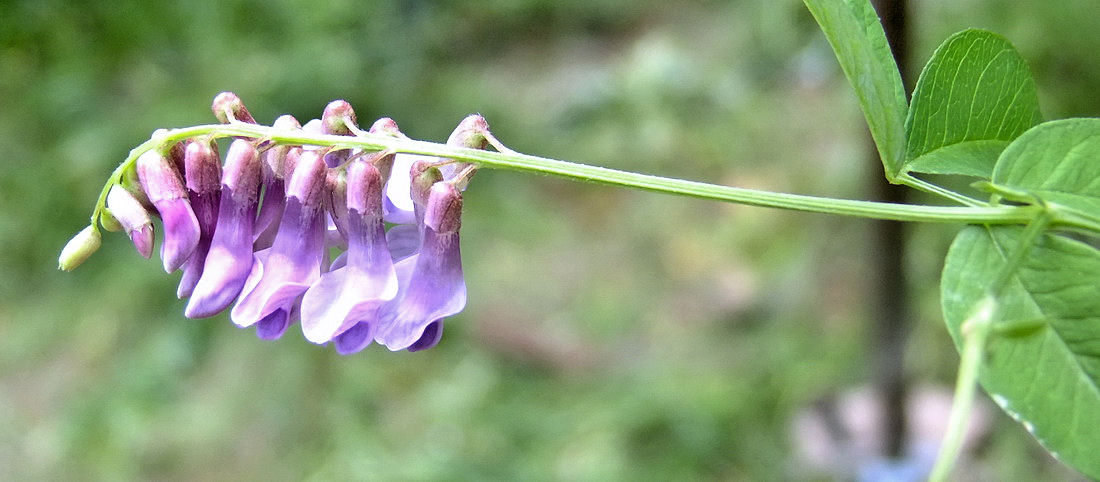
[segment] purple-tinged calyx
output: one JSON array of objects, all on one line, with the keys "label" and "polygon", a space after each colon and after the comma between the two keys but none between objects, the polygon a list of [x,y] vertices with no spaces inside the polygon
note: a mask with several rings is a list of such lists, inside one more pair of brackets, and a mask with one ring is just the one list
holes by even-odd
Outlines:
[{"label": "purple-tinged calyx", "polygon": [[254,256],[253,266],[241,296],[231,312],[231,320],[241,328],[259,324],[257,334],[266,339],[279,338],[289,325],[291,312],[298,298],[319,278],[324,252],[325,219],[323,205],[323,193],[325,185],[325,166],[320,151],[310,150],[303,153],[286,187],[287,197],[284,213],[272,247]]},{"label": "purple-tinged calyx", "polygon": [[[283,145],[275,145],[263,153],[263,201],[256,220],[254,238],[254,249],[259,250],[270,247],[278,228],[285,204],[285,180],[289,171],[287,164],[295,162],[300,154],[301,148],[297,146]],[[273,128],[279,129],[294,130],[300,129],[300,125],[294,117],[289,115],[282,115],[273,124]]]},{"label": "purple-tinged calyx", "polygon": [[130,238],[139,254],[148,259],[152,252],[154,237],[151,219],[148,212],[134,196],[131,192],[119,185],[115,185],[110,189],[106,201],[107,208],[123,228]]},{"label": "purple-tinged calyx", "polygon": [[180,267],[194,251],[198,243],[200,235],[200,227],[188,199],[187,192],[177,169],[171,164],[170,160],[155,150],[150,150],[140,156],[137,161],[137,172],[142,188],[161,216],[164,228],[164,240],[161,246],[161,256],[165,271],[171,273]]},{"label": "purple-tinged calyx", "polygon": [[[459,242],[459,234],[462,198],[458,189],[449,182],[436,182],[431,188],[424,215],[419,252],[396,263],[395,268],[398,273],[401,291],[392,303],[387,306],[382,325],[375,339],[393,351],[406,349],[415,345],[424,338],[426,333],[433,336],[427,329],[430,325],[459,312],[465,307],[466,291],[462,270]],[[403,272],[408,272],[408,283],[401,281]]]},{"label": "purple-tinged calyx", "polygon": [[183,151],[184,177],[190,204],[200,227],[200,237],[194,252],[183,266],[183,274],[176,294],[180,299],[189,297],[201,276],[216,226],[218,217],[221,182],[221,165],[216,143],[212,140],[206,141],[194,140],[188,143]]},{"label": "purple-tinged calyx", "polygon": [[354,131],[358,130],[356,118],[354,111],[350,104],[344,100],[334,100],[327,105],[323,112],[321,120],[323,129],[326,134],[341,135],[349,136],[354,135]]},{"label": "purple-tinged calyx", "polygon": [[256,121],[245,106],[242,100],[235,94],[231,92],[221,92],[214,98],[211,108],[216,118],[223,124],[227,124],[233,121],[256,124]]},{"label": "purple-tinged calyx", "polygon": [[[333,135],[352,136],[359,131],[354,111],[349,103],[343,100],[336,100],[329,103],[324,110],[321,120],[321,129],[324,134]],[[327,167],[334,168],[344,164],[359,150],[333,148],[326,153],[324,157]]]},{"label": "purple-tinged calyx", "polygon": [[369,344],[377,327],[378,309],[397,295],[398,284],[395,270],[387,246],[382,214],[382,195],[383,179],[377,168],[365,159],[358,159],[350,165],[347,172],[346,192],[348,249],[346,255],[346,264],[324,274],[306,292],[301,305],[302,330],[306,338],[315,343],[325,343],[355,326],[354,334]]},{"label": "purple-tinged calyx", "polygon": [[230,145],[220,183],[221,189],[217,220],[202,272],[185,310],[185,316],[192,318],[202,318],[216,315],[233,303],[243,288],[253,266],[252,237],[259,192],[261,170],[257,151],[250,141],[237,139]]}]

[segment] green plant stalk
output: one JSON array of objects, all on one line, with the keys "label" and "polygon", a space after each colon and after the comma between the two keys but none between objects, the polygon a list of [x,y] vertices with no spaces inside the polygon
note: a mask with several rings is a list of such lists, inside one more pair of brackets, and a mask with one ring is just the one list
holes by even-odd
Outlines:
[{"label": "green plant stalk", "polygon": [[994,329],[999,295],[1010,281],[1038,239],[1047,229],[1051,221],[1050,211],[1044,211],[1028,224],[1019,239],[1019,243],[1008,255],[989,288],[987,294],[977,304],[972,313],[961,325],[963,345],[953,404],[944,438],[929,480],[934,481],[945,481],[959,456],[969,420],[986,345]]},{"label": "green plant stalk", "polygon": [[956,384],[953,404],[949,417],[947,429],[929,479],[934,482],[945,481],[960,454],[962,444],[969,422],[984,350],[991,330],[992,320],[997,308],[994,297],[986,295],[978,304],[975,310],[962,324],[964,342]]},{"label": "green plant stalk", "polygon": [[552,175],[570,179],[613,185],[719,201],[810,212],[902,221],[983,224],[1024,224],[1035,218],[1043,208],[1034,206],[945,207],[887,203],[800,195],[731,187],[643,174],[551,159],[512,152],[496,152],[450,146],[445,144],[368,134],[353,137],[305,133],[301,131],[279,130],[267,126],[239,123],[196,126],[156,131],[149,140],[134,148],[126,159],[115,169],[101,193],[91,218],[92,226],[96,225],[111,186],[117,183],[128,169],[132,169],[137,157],[150,149],[163,149],[176,142],[193,137],[218,137],[239,136],[271,140],[278,143],[335,146],[368,150],[384,150],[449,158],[474,163],[481,167],[506,169]]}]

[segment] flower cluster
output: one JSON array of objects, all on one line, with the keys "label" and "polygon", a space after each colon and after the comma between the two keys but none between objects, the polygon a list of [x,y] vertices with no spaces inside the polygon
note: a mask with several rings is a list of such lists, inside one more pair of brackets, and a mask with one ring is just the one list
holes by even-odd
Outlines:
[{"label": "flower cluster", "polygon": [[[160,254],[165,272],[183,271],[176,295],[188,299],[184,314],[191,318],[211,317],[229,309],[232,322],[241,328],[254,327],[260,339],[277,339],[298,321],[307,340],[320,344],[331,342],[340,354],[356,353],[375,341],[392,350],[416,351],[434,346],[441,337],[444,319],[463,310],[467,298],[458,244],[463,191],[477,166],[446,159],[345,147],[278,143],[269,138],[232,138],[222,164],[215,139],[198,137],[148,150],[111,186],[99,220],[107,230],[125,230],[140,255],[150,258],[154,243],[153,217],[160,217],[164,233]],[[349,103],[339,100],[329,103],[321,118],[302,124],[289,115],[278,118],[271,127],[280,131],[343,136],[363,135]],[[483,117],[474,114],[463,120],[447,141],[450,146],[484,149],[490,136]],[[212,108],[222,124],[256,123],[238,97],[229,92],[217,95]],[[61,259],[79,262],[100,244],[94,224],[71,241]],[[404,138],[393,119],[377,120],[366,133]]]}]

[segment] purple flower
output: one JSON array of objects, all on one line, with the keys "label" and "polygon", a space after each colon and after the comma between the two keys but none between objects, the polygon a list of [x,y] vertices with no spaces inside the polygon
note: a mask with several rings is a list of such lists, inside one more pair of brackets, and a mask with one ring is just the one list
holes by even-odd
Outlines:
[{"label": "purple flower", "polygon": [[437,341],[439,325],[428,331],[429,326],[463,310],[466,300],[466,290],[462,271],[459,244],[459,234],[462,198],[458,189],[450,182],[438,182],[432,185],[425,210],[419,252],[395,263],[400,289],[396,299],[387,306],[382,325],[375,339],[393,351],[410,348],[419,349],[432,345]]},{"label": "purple flower", "polygon": [[347,172],[347,223],[348,245],[345,265],[325,273],[305,294],[301,306],[303,332],[306,338],[315,343],[325,343],[354,326],[357,332],[363,332],[363,337],[369,344],[376,326],[378,308],[395,297],[398,290],[397,278],[386,242],[382,213],[382,177],[378,169],[362,157],[350,165]]},{"label": "purple flower", "polygon": [[[266,150],[262,157],[263,201],[259,211],[255,225],[254,243],[253,250],[260,250],[271,246],[279,226],[285,204],[285,185],[286,173],[291,172],[301,151],[301,147],[284,145],[277,145]],[[295,130],[301,128],[298,122],[293,116],[284,115],[277,118],[272,127],[279,129]]]},{"label": "purple flower", "polygon": [[202,318],[216,315],[232,304],[242,290],[253,264],[252,247],[253,226],[259,194],[260,168],[257,151],[249,141],[238,139],[233,141],[226,156],[225,168],[221,181],[221,196],[217,221],[201,275],[194,289],[185,311],[186,316],[192,318]]},{"label": "purple flower", "polygon": [[241,296],[231,312],[231,318],[237,326],[246,327],[259,324],[257,334],[266,339],[279,338],[289,324],[291,311],[297,300],[319,277],[324,251],[325,217],[322,202],[325,179],[325,168],[322,151],[310,150],[303,153],[287,185],[286,207],[272,247],[253,256],[253,265]]},{"label": "purple flower", "polygon": [[161,246],[161,256],[165,271],[170,273],[179,268],[194,251],[199,241],[200,229],[198,222],[189,202],[180,174],[165,156],[155,150],[150,150],[140,156],[137,161],[137,171],[142,188],[161,216],[165,231],[164,240]]},{"label": "purple flower", "polygon": [[200,230],[200,237],[194,252],[183,267],[183,275],[177,290],[177,295],[180,299],[189,297],[201,276],[218,218],[220,190],[221,166],[216,144],[212,141],[204,142],[194,140],[186,143],[183,154],[185,181],[191,206],[198,222]]},{"label": "purple flower", "polygon": [[147,259],[151,256],[154,239],[154,234],[150,217],[146,210],[132,193],[120,185],[115,185],[110,189],[106,201],[107,209],[123,228],[130,238],[139,254]]}]

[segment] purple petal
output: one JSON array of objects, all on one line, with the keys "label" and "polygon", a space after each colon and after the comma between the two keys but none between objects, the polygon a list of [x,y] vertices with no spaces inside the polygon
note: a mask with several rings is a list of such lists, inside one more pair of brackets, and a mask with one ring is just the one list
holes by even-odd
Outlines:
[{"label": "purple petal", "polygon": [[145,225],[138,229],[129,231],[129,236],[136,249],[140,255],[147,259],[151,257],[154,240],[154,233],[151,225]]},{"label": "purple petal", "polygon": [[200,194],[191,192],[191,203],[200,227],[200,238],[194,252],[183,267],[183,274],[177,290],[177,296],[181,299],[190,297],[202,274],[206,258],[210,248],[216,227],[219,208],[219,201],[220,193],[216,192]]},{"label": "purple petal", "polygon": [[423,334],[416,342],[409,346],[406,350],[410,352],[422,351],[436,346],[442,337],[443,329],[443,320],[436,320],[428,325],[424,330]]},{"label": "purple petal", "polygon": [[325,172],[323,161],[318,152],[310,151],[304,153],[287,186],[288,195],[280,228],[265,260],[256,257],[251,278],[258,278],[254,286],[247,286],[231,313],[231,320],[240,327],[252,326],[278,310],[290,311],[298,296],[305,292],[319,277],[324,256],[324,213],[321,203]]},{"label": "purple petal", "polygon": [[285,205],[285,185],[282,179],[272,179],[264,185],[263,201],[258,214],[254,230],[254,244],[253,249],[257,250],[266,249],[272,245],[280,223]]},{"label": "purple petal", "polygon": [[417,225],[398,225],[393,227],[386,233],[387,243],[392,258],[395,262],[408,257],[419,251],[421,238]]},{"label": "purple petal", "polygon": [[170,273],[179,268],[195,250],[200,236],[199,224],[188,200],[187,194],[179,172],[169,159],[156,150],[150,150],[141,155],[136,162],[137,172],[142,188],[161,216],[164,226],[165,235],[161,248],[161,255],[165,271]]},{"label": "purple petal", "polygon": [[203,318],[216,315],[231,305],[241,292],[253,266],[252,236],[254,216],[256,205],[255,201],[249,202],[235,199],[233,190],[223,186],[218,220],[200,279],[197,283],[185,310],[185,316],[192,318]]},{"label": "purple petal", "polygon": [[119,223],[127,233],[139,253],[146,258],[151,257],[154,239],[150,216],[146,210],[131,192],[119,185],[115,185],[110,189],[106,201],[106,205],[111,214]]},{"label": "purple petal", "polygon": [[334,347],[339,354],[344,355],[348,355],[356,353],[367,347],[373,340],[378,324],[370,322],[362,322],[354,325],[333,339]]},{"label": "purple petal", "polygon": [[256,325],[257,330],[256,333],[258,338],[265,340],[274,340],[280,338],[286,331],[290,324],[289,312],[285,309],[278,309],[260,320]]},{"label": "purple petal", "polygon": [[221,165],[216,142],[187,142],[183,156],[185,179],[189,199],[200,228],[200,238],[194,252],[183,267],[183,273],[176,295],[181,299],[189,297],[201,276],[217,222],[219,208],[221,181]]},{"label": "purple petal", "polygon": [[194,252],[198,244],[201,233],[197,219],[188,200],[184,198],[177,198],[168,200],[154,201],[154,205],[160,213],[164,227],[164,240],[161,246],[161,256],[165,271],[170,273],[178,269]]},{"label": "purple petal", "polygon": [[[292,172],[303,149],[297,146],[277,145],[267,150],[263,156],[263,173],[264,195],[255,226],[254,249],[258,250],[265,249],[271,246],[278,229],[285,204],[285,180],[288,174]],[[302,128],[293,116],[284,115],[277,118],[272,127],[277,129],[296,130]]]}]

